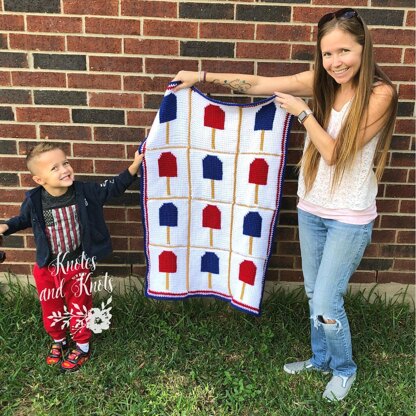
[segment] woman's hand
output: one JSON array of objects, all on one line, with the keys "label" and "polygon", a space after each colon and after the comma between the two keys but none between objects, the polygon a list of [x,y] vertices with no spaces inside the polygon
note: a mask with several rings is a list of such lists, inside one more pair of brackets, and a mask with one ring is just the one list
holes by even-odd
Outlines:
[{"label": "woman's hand", "polygon": [[273,92],[276,96],[275,101],[280,107],[289,113],[295,115],[293,116],[298,116],[302,111],[309,110],[308,106],[302,98],[279,92]]},{"label": "woman's hand", "polygon": [[174,93],[182,89],[191,87],[192,86],[198,82],[199,82],[199,73],[194,71],[186,71],[182,70],[178,72],[178,73],[172,81],[181,81],[182,83],[173,89]]}]

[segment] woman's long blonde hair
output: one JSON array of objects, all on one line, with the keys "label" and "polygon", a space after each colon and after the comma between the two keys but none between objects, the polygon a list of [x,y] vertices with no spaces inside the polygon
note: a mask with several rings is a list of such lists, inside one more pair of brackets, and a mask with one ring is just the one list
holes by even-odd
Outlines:
[{"label": "woman's long blonde hair", "polygon": [[[393,85],[387,76],[374,61],[373,48],[370,34],[366,25],[359,15],[348,19],[339,19],[335,18],[323,24],[318,30],[314,70],[314,81],[312,107],[315,117],[321,126],[327,129],[337,89],[339,86],[323,67],[321,45],[322,38],[331,31],[337,28],[351,34],[363,48],[361,66],[354,80],[355,86],[355,92],[349,112],[336,139],[332,162],[334,169],[332,189],[339,184],[346,169],[350,167],[359,149],[360,144],[358,138],[363,119],[367,114],[369,100],[376,82],[380,82],[389,85],[392,91],[392,103],[384,116],[385,124],[379,133],[380,135],[374,158],[377,180],[380,180],[386,164],[394,127],[397,110],[397,94]],[[307,192],[312,188],[317,173],[320,155],[314,144],[310,141],[303,155],[301,162]]]}]

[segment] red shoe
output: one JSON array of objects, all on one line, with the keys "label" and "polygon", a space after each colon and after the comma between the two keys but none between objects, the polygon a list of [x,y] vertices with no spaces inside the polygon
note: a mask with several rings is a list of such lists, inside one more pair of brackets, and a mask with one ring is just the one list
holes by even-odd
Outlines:
[{"label": "red shoe", "polygon": [[50,350],[46,358],[46,364],[51,366],[56,365],[58,365],[62,360],[65,354],[68,349],[68,345],[67,343],[63,344],[62,342],[53,342],[51,345]]},{"label": "red shoe", "polygon": [[67,355],[65,359],[61,362],[61,370],[65,372],[71,372],[78,371],[81,367],[90,357],[90,351],[85,353],[78,348],[73,348]]}]

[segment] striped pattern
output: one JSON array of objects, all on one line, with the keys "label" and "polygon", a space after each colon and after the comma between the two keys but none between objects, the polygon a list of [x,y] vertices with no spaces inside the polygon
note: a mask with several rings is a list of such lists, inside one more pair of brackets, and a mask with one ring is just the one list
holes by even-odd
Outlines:
[{"label": "striped pattern", "polygon": [[75,250],[79,247],[81,242],[80,235],[80,229],[77,212],[77,207],[74,203],[74,205],[58,208],[44,210],[44,214],[46,229],[46,234],[53,254],[57,255],[58,253],[71,252]]}]

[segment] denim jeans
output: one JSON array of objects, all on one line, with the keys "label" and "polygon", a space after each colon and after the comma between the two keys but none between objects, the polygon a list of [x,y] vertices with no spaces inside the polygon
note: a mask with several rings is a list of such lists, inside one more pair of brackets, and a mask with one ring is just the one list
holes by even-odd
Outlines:
[{"label": "denim jeans", "polygon": [[[311,324],[311,340],[312,354],[311,363],[317,368],[328,371],[332,371],[333,375],[349,377],[356,372],[357,367],[352,357],[352,349],[350,329],[344,306],[344,298],[350,278],[360,263],[365,249],[370,242],[373,224],[359,225],[347,224],[334,220],[322,218],[298,209],[299,233],[304,284],[309,304]],[[333,324],[327,323],[323,320],[335,320]]]}]

